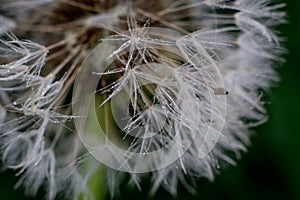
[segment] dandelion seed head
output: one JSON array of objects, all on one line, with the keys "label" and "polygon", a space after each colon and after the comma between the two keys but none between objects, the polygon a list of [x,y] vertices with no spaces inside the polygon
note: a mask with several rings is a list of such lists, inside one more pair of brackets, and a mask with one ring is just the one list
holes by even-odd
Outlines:
[{"label": "dandelion seed head", "polygon": [[281,44],[283,40],[275,27],[285,22],[284,5],[267,0],[256,1],[238,0],[197,0],[131,1],[110,0],[92,1],[14,0],[0,2],[0,121],[1,157],[4,168],[15,170],[20,177],[16,187],[23,187],[26,193],[34,195],[43,190],[47,191],[47,199],[51,200],[59,197],[70,199],[81,197],[85,199],[95,199],[88,182],[97,176],[97,171],[103,166],[106,170],[108,190],[114,197],[127,172],[130,177],[129,183],[140,189],[144,174],[149,174],[151,179],[150,193],[154,195],[160,186],[173,195],[177,195],[177,184],[182,183],[190,193],[196,193],[196,177],[205,177],[210,180],[228,164],[233,165],[250,143],[250,128],[260,125],[268,119],[262,96],[279,78],[273,67],[273,62],[284,62],[281,56],[285,51]]}]

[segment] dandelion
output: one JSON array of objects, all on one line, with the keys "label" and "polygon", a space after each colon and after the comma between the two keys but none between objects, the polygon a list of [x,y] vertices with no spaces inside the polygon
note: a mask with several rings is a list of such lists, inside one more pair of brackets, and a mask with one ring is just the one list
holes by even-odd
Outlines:
[{"label": "dandelion", "polygon": [[113,197],[126,175],[130,175],[130,182],[141,190],[141,179],[146,174],[151,175],[150,193],[154,195],[160,186],[173,195],[177,195],[177,185],[181,182],[189,192],[196,193],[195,177],[205,177],[210,180],[227,164],[233,165],[250,143],[250,128],[266,122],[267,114],[261,97],[262,91],[267,91],[278,78],[272,63],[282,60],[281,55],[285,53],[280,35],[275,29],[277,25],[285,23],[284,5],[267,0],[254,1],[238,0],[165,0],[161,1],[81,0],[35,0],[25,1],[19,0],[0,2],[0,146],[3,168],[12,169],[21,177],[15,187],[23,187],[27,194],[35,195],[41,191],[46,191],[46,198],[51,200],[60,197],[67,199],[95,199],[94,192],[88,184],[97,175],[98,168],[105,168],[108,189]]}]

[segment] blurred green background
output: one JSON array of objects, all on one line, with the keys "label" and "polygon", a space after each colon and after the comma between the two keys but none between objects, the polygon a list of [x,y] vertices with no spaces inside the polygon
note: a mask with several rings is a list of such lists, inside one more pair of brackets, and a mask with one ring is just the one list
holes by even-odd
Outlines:
[{"label": "blurred green background", "polygon": [[[287,40],[286,45],[289,52],[285,57],[287,62],[277,67],[282,80],[267,98],[272,103],[268,105],[269,117],[269,122],[255,129],[257,133],[252,139],[252,146],[249,147],[248,152],[244,154],[236,167],[230,167],[223,169],[221,174],[216,177],[215,181],[211,183],[205,180],[199,180],[198,185],[198,195],[192,195],[186,192],[180,185],[177,199],[199,199],[208,200],[213,199],[248,200],[262,200],[264,199],[277,200],[285,199],[290,200],[295,200],[300,199],[300,1],[296,0],[285,0],[287,7],[289,24],[280,27]],[[12,189],[18,179],[12,174],[7,172],[0,175],[0,200],[30,200],[30,198],[25,198],[20,190],[16,191]],[[120,189],[122,195],[117,199],[145,199],[149,197],[133,188],[129,188],[125,183]],[[162,189],[160,189],[154,199],[171,199],[173,198]]]}]

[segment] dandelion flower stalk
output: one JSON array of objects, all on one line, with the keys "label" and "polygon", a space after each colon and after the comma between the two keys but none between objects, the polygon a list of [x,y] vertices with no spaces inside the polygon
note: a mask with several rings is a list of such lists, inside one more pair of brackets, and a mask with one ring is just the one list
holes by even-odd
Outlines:
[{"label": "dandelion flower stalk", "polygon": [[273,68],[273,62],[282,61],[281,55],[285,53],[280,35],[274,28],[285,22],[284,4],[275,3],[269,0],[172,0],[154,1],[138,0],[134,1],[108,0],[5,0],[0,3],[0,143],[3,168],[14,170],[20,178],[16,186],[23,186],[26,193],[34,195],[40,190],[47,191],[47,199],[55,199],[62,196],[67,199],[95,199],[88,183],[103,164],[106,168],[108,190],[114,195],[126,172],[139,190],[141,179],[146,173],[151,176],[152,183],[149,193],[154,194],[161,186],[173,195],[177,195],[177,186],[180,181],[191,193],[196,193],[195,177],[205,177],[212,181],[222,165],[233,164],[250,143],[250,129],[266,121],[267,115],[261,96],[261,91],[266,91],[279,79]]}]

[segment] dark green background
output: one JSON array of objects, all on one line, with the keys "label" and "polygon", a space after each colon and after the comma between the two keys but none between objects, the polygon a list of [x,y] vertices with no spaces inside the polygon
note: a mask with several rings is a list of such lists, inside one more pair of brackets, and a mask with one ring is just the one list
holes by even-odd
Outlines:
[{"label": "dark green background", "polygon": [[[203,180],[199,180],[199,187],[197,196],[190,195],[181,187],[179,187],[177,199],[201,199],[206,200],[210,199],[257,200],[269,199],[274,200],[285,199],[292,200],[300,199],[300,104],[300,0],[286,0],[288,13],[289,24],[281,27],[283,33],[287,38],[286,46],[289,52],[285,57],[287,62],[282,65],[278,66],[278,71],[281,77],[281,81],[268,97],[272,103],[268,105],[269,115],[269,121],[256,129],[257,134],[252,138],[252,146],[249,147],[248,153],[244,154],[236,167],[230,167],[223,170],[213,183]],[[0,174],[0,199],[18,200],[25,199],[30,199],[23,197],[22,191],[16,191],[12,190],[13,186],[17,179],[12,174],[4,173]],[[141,193],[124,185],[121,190],[122,191],[120,199],[135,199],[133,197],[146,198],[145,193]],[[173,199],[165,191],[160,189],[154,199]]]}]

